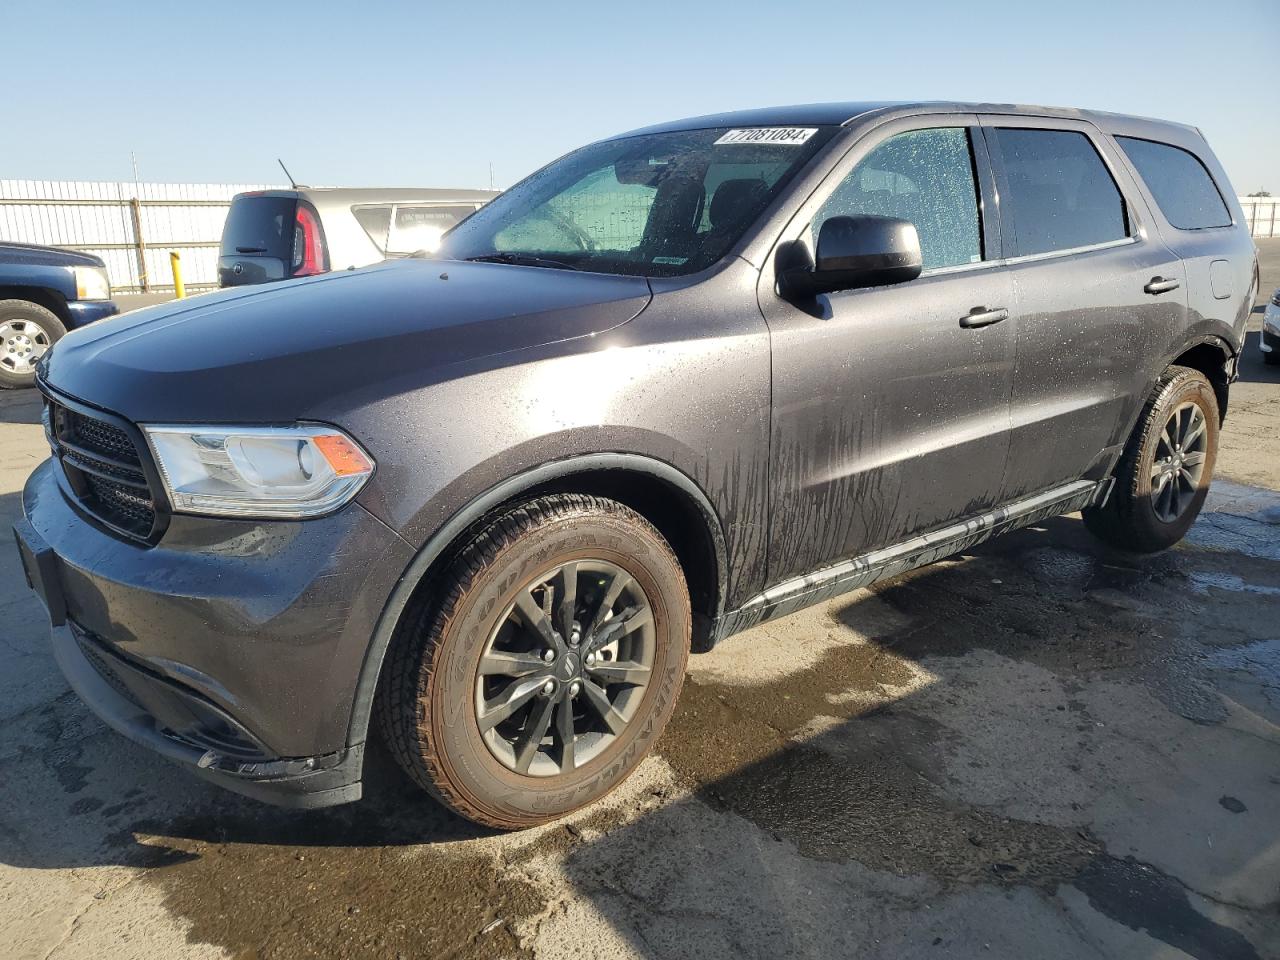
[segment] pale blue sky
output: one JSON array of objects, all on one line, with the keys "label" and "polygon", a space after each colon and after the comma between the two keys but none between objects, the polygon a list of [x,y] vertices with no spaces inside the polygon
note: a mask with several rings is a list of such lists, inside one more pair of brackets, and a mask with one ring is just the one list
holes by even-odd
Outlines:
[{"label": "pale blue sky", "polygon": [[1072,105],[1151,115],[1195,124],[1204,130],[1240,193],[1280,186],[1280,0],[996,2],[781,2],[505,3],[159,3],[143,0],[126,3],[1,0],[5,95],[0,100],[0,178],[129,179],[131,149],[145,181],[278,182],[277,155],[302,182],[350,185],[488,186],[490,161],[501,187],[576,145],[652,122],[741,107],[830,100],[951,99]]}]

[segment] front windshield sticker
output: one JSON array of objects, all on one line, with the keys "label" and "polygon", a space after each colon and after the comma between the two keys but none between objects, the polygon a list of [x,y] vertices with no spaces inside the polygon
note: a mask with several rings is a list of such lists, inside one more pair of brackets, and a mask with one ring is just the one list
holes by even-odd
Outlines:
[{"label": "front windshield sticker", "polygon": [[715,141],[713,145],[754,144],[803,145],[817,132],[817,128],[747,128],[730,130]]}]

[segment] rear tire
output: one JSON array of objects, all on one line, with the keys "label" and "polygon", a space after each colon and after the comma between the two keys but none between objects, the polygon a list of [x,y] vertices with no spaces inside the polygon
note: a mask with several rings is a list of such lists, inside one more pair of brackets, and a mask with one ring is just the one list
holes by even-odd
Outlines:
[{"label": "rear tire", "polygon": [[404,620],[388,656],[377,705],[378,723],[389,748],[409,777],[457,813],[476,822],[501,829],[516,829],[548,822],[600,798],[620,784],[652,747],[672,714],[682,684],[690,646],[691,610],[684,573],[666,541],[643,517],[615,501],[577,494],[556,494],[504,510],[484,526]]},{"label": "rear tire", "polygon": [[1138,553],[1154,553],[1168,548],[1182,539],[1198,515],[1206,498],[1215,462],[1219,427],[1219,410],[1214,389],[1201,372],[1185,367],[1171,366],[1157,382],[1114,471],[1115,484],[1106,505],[1086,508],[1081,514],[1088,529],[1106,543],[1123,550]]},{"label": "rear tire", "polygon": [[57,315],[44,307],[26,300],[9,299],[0,301],[0,388],[9,389],[34,386],[35,376],[34,363],[67,332]]}]

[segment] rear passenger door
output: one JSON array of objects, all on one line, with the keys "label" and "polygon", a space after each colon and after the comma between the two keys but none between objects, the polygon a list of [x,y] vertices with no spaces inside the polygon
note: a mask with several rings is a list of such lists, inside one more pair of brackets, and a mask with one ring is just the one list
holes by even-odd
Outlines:
[{"label": "rear passenger door", "polygon": [[1092,125],[1081,121],[986,115],[981,120],[1000,194],[1001,228],[1013,284],[1017,331],[1017,353],[1011,398],[1011,435],[1004,487],[1007,498],[1029,494],[1082,478],[1099,479],[1105,476],[1147,388],[1150,356],[1161,351],[1186,312],[1186,284],[1182,263],[1147,225],[1146,209],[1121,163]]}]

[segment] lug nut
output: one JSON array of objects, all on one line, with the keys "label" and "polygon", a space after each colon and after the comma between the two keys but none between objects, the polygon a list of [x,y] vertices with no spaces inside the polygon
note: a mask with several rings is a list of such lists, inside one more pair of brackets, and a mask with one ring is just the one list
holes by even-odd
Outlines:
[{"label": "lug nut", "polygon": [[590,666],[594,666],[597,659],[597,655],[595,651],[588,653],[585,659],[586,665]]},{"label": "lug nut", "polygon": [[547,680],[542,687],[542,695],[550,697],[554,692],[555,688],[555,684],[553,680]]},{"label": "lug nut", "polygon": [[552,662],[555,658],[555,653],[552,649],[548,649],[544,651],[542,658],[545,662]]},{"label": "lug nut", "polygon": [[575,697],[579,694],[581,687],[580,683],[576,680],[571,683],[570,688],[570,696]]}]

